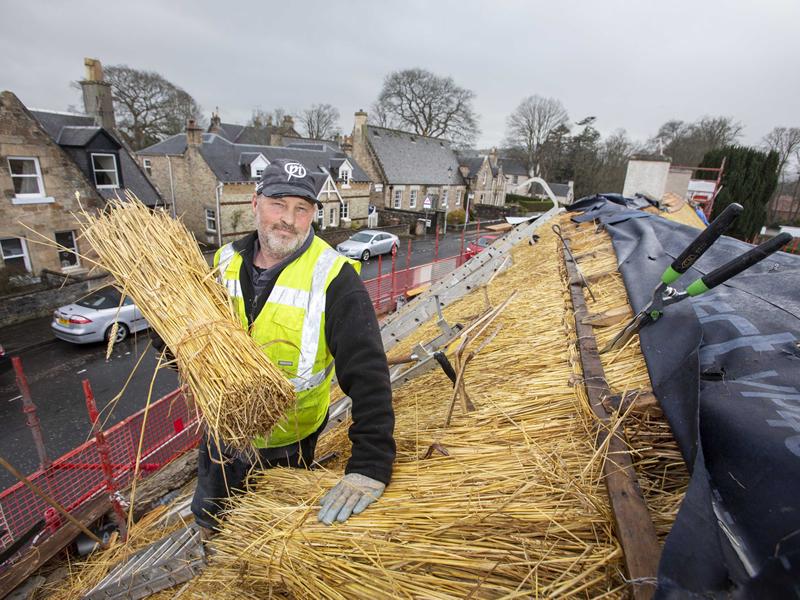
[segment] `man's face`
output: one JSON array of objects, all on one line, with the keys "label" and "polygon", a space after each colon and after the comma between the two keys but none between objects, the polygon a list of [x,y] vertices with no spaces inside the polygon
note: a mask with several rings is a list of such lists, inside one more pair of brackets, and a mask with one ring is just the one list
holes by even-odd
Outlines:
[{"label": "man's face", "polygon": [[287,257],[298,249],[307,238],[316,209],[312,203],[300,197],[290,196],[274,198],[255,195],[252,202],[255,220],[259,239],[262,249],[274,257],[279,259]]}]

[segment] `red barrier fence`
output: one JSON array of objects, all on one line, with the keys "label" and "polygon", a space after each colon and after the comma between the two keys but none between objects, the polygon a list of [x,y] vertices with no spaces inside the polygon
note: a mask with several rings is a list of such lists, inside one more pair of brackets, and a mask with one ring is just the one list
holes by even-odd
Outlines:
[{"label": "red barrier fence", "polygon": [[[197,444],[200,436],[196,412],[188,404],[182,392],[179,388],[149,406],[143,441],[140,468],[141,476],[147,476]],[[98,450],[96,439],[92,439],[53,462],[45,469],[34,472],[29,479],[72,512],[88,501],[105,492],[106,486],[103,461]],[[20,482],[0,493],[0,532],[0,551],[6,549],[43,518],[49,506]],[[116,487],[120,489],[130,484],[134,471],[145,411],[143,409],[104,431],[111,469]]]},{"label": "red barrier fence", "polygon": [[407,300],[406,293],[417,288],[430,284],[442,278],[463,264],[467,260],[464,254],[441,259],[433,262],[400,270],[395,270],[364,282],[377,313],[381,314],[392,311],[396,308],[399,298],[401,303]]}]

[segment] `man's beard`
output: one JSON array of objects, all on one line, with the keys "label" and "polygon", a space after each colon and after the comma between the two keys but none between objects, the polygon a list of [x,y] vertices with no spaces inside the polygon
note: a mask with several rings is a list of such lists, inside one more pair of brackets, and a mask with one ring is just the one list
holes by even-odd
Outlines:
[{"label": "man's beard", "polygon": [[[304,243],[308,235],[308,231],[304,232],[300,232],[296,229],[292,227],[282,227],[277,225],[273,225],[263,232],[259,231],[258,235],[260,244],[262,249],[273,257],[280,260],[289,256],[298,250]],[[279,234],[277,230],[293,233],[292,237],[286,237]]]}]

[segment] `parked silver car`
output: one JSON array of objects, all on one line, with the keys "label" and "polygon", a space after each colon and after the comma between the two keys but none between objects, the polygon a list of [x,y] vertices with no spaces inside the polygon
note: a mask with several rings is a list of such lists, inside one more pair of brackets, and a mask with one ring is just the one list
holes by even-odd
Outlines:
[{"label": "parked silver car", "polygon": [[362,230],[352,236],[347,240],[337,245],[337,251],[350,258],[358,258],[364,261],[368,261],[370,257],[391,252],[393,248],[399,246],[399,238],[394,234],[373,230]]},{"label": "parked silver car", "polygon": [[110,287],[96,291],[72,304],[62,306],[54,312],[51,327],[54,334],[57,338],[78,344],[105,341],[109,340],[114,322],[119,323],[114,342],[121,342],[132,333],[148,328],[148,323],[130,297],[126,296],[122,302],[120,291]]}]

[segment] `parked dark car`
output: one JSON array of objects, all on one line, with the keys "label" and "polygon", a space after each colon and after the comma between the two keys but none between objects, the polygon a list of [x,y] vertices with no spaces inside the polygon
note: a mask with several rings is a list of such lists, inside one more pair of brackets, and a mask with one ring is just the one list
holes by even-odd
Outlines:
[{"label": "parked dark car", "polygon": [[468,259],[471,258],[493,244],[495,240],[502,236],[498,234],[488,234],[479,237],[468,244],[465,250],[465,254]]}]

